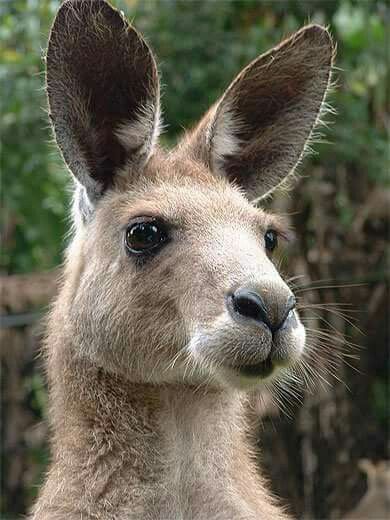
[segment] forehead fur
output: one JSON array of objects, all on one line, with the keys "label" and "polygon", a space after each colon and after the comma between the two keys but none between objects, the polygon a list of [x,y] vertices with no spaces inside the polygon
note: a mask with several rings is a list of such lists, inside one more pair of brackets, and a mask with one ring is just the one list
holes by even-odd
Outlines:
[{"label": "forehead fur", "polygon": [[138,216],[153,216],[162,218],[179,227],[190,228],[197,226],[209,226],[234,223],[244,227],[263,228],[272,228],[285,235],[286,225],[283,219],[268,213],[250,203],[242,189],[232,184],[226,178],[213,176],[207,168],[189,159],[178,159],[169,155],[164,157],[161,153],[158,160],[154,158],[143,173],[139,175],[138,182],[127,183],[123,182],[120,190],[107,195],[102,202],[101,211],[104,219],[108,218],[108,213],[114,214],[116,220],[121,226],[125,226],[131,218]]}]

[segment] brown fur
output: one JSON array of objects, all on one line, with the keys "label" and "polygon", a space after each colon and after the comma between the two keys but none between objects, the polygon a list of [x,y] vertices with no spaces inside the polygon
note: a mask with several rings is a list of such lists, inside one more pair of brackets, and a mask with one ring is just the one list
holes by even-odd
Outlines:
[{"label": "brown fur", "polygon": [[[245,69],[200,124],[172,152],[157,149],[159,89],[154,57],[140,36],[112,7],[102,0],[75,0],[63,3],[52,28],[47,55],[47,85],[50,109],[57,142],[76,181],[74,238],[67,252],[62,287],[50,316],[45,350],[50,391],[50,418],[52,430],[52,461],[46,481],[30,518],[37,520],[79,519],[219,520],[286,519],[257,473],[246,431],[245,406],[248,391],[262,383],[238,375],[237,366],[257,363],[270,356],[283,377],[284,367],[298,363],[304,344],[304,330],[295,311],[293,324],[270,339],[270,333],[256,326],[231,320],[224,301],[229,290],[248,285],[261,292],[275,317],[291,292],[264,249],[264,235],[268,228],[286,234],[282,220],[254,207],[247,197],[264,194],[282,181],[296,165],[318,116],[328,83],[332,56],[332,43],[324,28],[309,26]],[[133,217],[154,216],[169,224],[170,240],[157,255],[139,263],[124,248],[124,230]]]}]

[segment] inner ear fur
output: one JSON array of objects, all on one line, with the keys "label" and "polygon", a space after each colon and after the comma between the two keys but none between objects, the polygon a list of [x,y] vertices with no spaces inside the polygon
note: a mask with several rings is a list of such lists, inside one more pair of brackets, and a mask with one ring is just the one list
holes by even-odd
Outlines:
[{"label": "inner ear fur", "polygon": [[327,30],[321,26],[308,25],[273,49],[257,58],[240,73],[182,146],[199,159],[206,163],[216,175],[222,175],[244,188],[250,198],[264,196],[280,184],[295,168],[303,154],[305,147],[318,120],[329,85],[334,51],[333,42]]},{"label": "inner ear fur", "polygon": [[57,141],[65,161],[92,203],[109,187],[113,185],[115,173],[129,163],[142,163],[147,161],[157,138],[159,123],[159,82],[157,68],[151,51],[143,39],[118,11],[102,0],[68,0],[61,5],[54,22],[50,35],[46,60],[47,70],[47,87],[50,115]]}]

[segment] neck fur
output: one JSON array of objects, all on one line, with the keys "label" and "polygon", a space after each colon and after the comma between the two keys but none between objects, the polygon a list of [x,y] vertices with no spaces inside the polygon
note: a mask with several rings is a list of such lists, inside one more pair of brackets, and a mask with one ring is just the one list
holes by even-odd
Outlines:
[{"label": "neck fur", "polygon": [[265,511],[275,513],[273,504],[257,475],[249,454],[244,429],[244,405],[242,395],[235,391],[220,391],[183,385],[134,384],[108,373],[85,360],[63,360],[60,365],[51,361],[51,414],[53,426],[52,452],[53,458],[52,468],[39,504],[45,504],[44,496],[50,497],[50,503],[60,502],[67,508],[91,514],[95,518],[200,519],[252,518],[251,513],[265,507]]}]

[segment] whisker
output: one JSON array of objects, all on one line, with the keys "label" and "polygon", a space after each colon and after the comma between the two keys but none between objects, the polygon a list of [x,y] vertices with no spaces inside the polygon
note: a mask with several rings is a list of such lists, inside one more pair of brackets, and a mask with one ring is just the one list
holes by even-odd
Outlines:
[{"label": "whisker", "polygon": [[[317,313],[313,311],[312,311],[314,315],[328,325],[333,331],[338,332],[337,328],[322,316]],[[360,330],[359,327],[348,318],[339,315],[338,317],[340,317],[345,320],[348,324],[356,330],[359,334],[364,335],[363,331]],[[332,312],[329,308],[327,312]],[[335,313],[334,313],[334,314],[338,315]]]},{"label": "whisker", "polygon": [[348,314],[339,308],[335,309],[331,307],[327,307],[327,305],[326,304],[322,305],[318,304],[320,305],[314,305],[298,306],[298,310],[299,309],[312,311],[314,306],[316,310],[323,310],[324,312],[328,312],[337,316],[343,319],[347,322],[352,326],[355,326],[355,322],[357,321],[357,318],[349,315],[351,311],[352,310],[348,309],[347,308]]},{"label": "whisker", "polygon": [[332,334],[323,330],[319,329],[313,329],[309,327],[305,327],[309,337],[325,339],[331,342],[337,342],[337,348],[341,348],[344,344],[348,349],[348,353],[350,349],[355,350],[361,350],[361,346],[353,342],[348,339],[349,335],[344,335],[339,332]]},{"label": "whisker", "polygon": [[298,275],[292,276],[286,279],[286,283],[291,284],[289,283],[293,283],[295,280],[299,279],[304,278],[307,276],[303,274],[302,275]]},{"label": "whisker", "polygon": [[353,304],[351,303],[340,303],[340,304],[332,302],[333,303],[301,303],[298,299],[298,308],[303,309],[318,308],[322,310],[326,310],[329,308],[334,308],[337,310],[344,310],[344,309],[349,312],[353,312],[357,313],[364,312],[360,309],[353,308]]},{"label": "whisker", "polygon": [[349,288],[366,286],[368,284],[361,282],[363,283],[341,283],[337,284],[321,285],[314,285],[316,284],[311,285],[303,286],[296,289],[295,292],[298,294],[303,292],[320,290],[333,289]]}]

